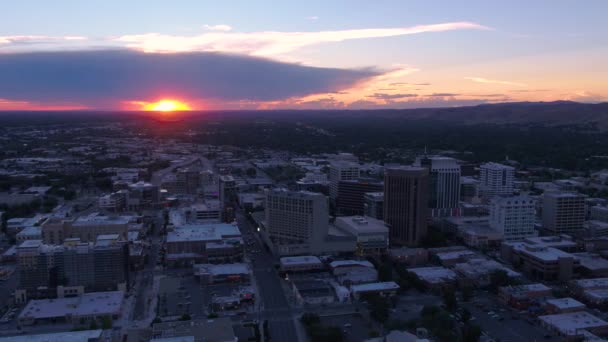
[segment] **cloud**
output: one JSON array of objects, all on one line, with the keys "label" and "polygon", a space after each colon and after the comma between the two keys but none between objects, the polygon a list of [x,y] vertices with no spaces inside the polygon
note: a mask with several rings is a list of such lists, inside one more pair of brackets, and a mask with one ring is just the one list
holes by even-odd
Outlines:
[{"label": "cloud", "polygon": [[3,98],[13,101],[64,102],[76,102],[95,108],[116,108],[116,102],[125,100],[138,101],[153,100],[162,97],[175,97],[187,100],[198,99],[221,102],[246,100],[257,101],[271,101],[322,93],[336,92],[354,87],[358,84],[379,75],[379,71],[368,69],[350,69],[320,68],[286,63],[255,57],[203,52],[164,54],[150,54],[126,50],[105,50],[101,51],[73,51],[0,54],[0,92]]},{"label": "cloud", "polygon": [[445,23],[398,28],[379,28],[344,30],[311,32],[284,32],[270,31],[243,33],[231,32],[210,32],[192,36],[181,36],[153,33],[126,35],[115,38],[114,41],[124,44],[128,47],[148,52],[216,51],[262,56],[272,56],[287,53],[306,46],[350,40],[402,36],[430,32],[438,32],[468,29],[487,29],[487,27],[471,22],[450,22]]},{"label": "cloud", "polygon": [[55,36],[33,35],[13,35],[11,36],[0,36],[0,47],[4,44],[18,44],[51,43],[61,41],[78,41],[87,40],[87,38],[82,36]]},{"label": "cloud", "polygon": [[430,97],[451,97],[458,96],[461,94],[453,93],[431,93],[433,94],[428,94],[423,96]]},{"label": "cloud", "polygon": [[381,100],[392,100],[405,98],[416,97],[419,95],[415,94],[411,94],[407,93],[403,94],[396,94],[378,93],[374,93],[374,94],[366,96],[366,97],[373,98]]},{"label": "cloud", "polygon": [[227,32],[232,30],[232,27],[228,25],[222,24],[218,24],[220,25],[204,25],[203,28],[205,28],[207,30],[214,31]]},{"label": "cloud", "polygon": [[526,84],[514,82],[507,81],[495,80],[478,77],[464,77],[464,79],[469,80],[475,82],[489,84],[495,84],[508,85],[522,87],[528,86]]},{"label": "cloud", "polygon": [[312,21],[316,21],[320,19],[318,16],[309,16],[304,18],[307,20]]}]

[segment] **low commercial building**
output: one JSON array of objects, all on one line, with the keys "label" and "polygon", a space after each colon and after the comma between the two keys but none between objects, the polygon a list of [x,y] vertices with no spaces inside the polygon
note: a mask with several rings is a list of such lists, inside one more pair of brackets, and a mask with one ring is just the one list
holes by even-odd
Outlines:
[{"label": "low commercial building", "polygon": [[175,338],[191,338],[191,341],[220,342],[237,342],[238,340],[234,331],[232,321],[228,318],[216,318],[214,319],[198,319],[186,321],[178,321],[155,323],[152,327],[152,341],[180,341]]},{"label": "low commercial building", "polygon": [[391,296],[395,295],[400,288],[398,284],[392,281],[387,282],[383,282],[371,283],[352,285],[351,290],[352,295],[355,299],[359,299],[363,296],[370,294],[378,294],[382,296]]},{"label": "low commercial building", "polygon": [[37,226],[31,226],[23,229],[18,233],[16,235],[16,239],[17,243],[19,243],[28,240],[41,240],[42,238],[41,227]]},{"label": "low commercial building", "polygon": [[222,219],[222,209],[220,201],[216,200],[207,200],[203,203],[194,204],[190,208],[190,214],[193,220],[197,223],[220,223]]},{"label": "low commercial building", "polygon": [[558,280],[563,281],[572,279],[576,271],[580,265],[580,261],[573,255],[556,248],[536,245],[523,242],[508,242],[503,244],[501,254],[503,260],[509,261],[515,266],[520,268],[528,275],[533,278],[548,281]]},{"label": "low commercial building", "polygon": [[111,292],[104,292],[86,293],[76,297],[72,297],[52,299],[33,300],[29,301],[19,316],[18,321],[20,325],[28,325],[44,323],[64,322],[78,326],[89,326],[91,322],[95,322],[100,323],[104,320],[114,320],[119,318],[122,312],[124,293],[123,291],[113,291]]},{"label": "low commercial building", "polygon": [[112,216],[101,215],[100,213],[93,213],[88,215],[78,217],[74,219],[50,218],[41,225],[42,229],[42,238],[46,244],[61,244],[66,239],[77,238],[84,242],[88,242],[95,241],[98,235],[117,234],[124,240],[128,239],[128,231],[135,225],[142,225],[139,222],[139,217],[130,215]]},{"label": "low commercial building", "polygon": [[608,277],[608,260],[607,260],[598,254],[586,253],[572,253],[580,262],[579,272],[578,273],[586,277]]},{"label": "low commercial building", "polygon": [[377,281],[378,273],[374,266],[369,261],[349,260],[341,260],[337,261],[330,262],[330,267],[333,273],[341,284],[353,284]]},{"label": "low commercial building", "polygon": [[237,226],[232,224],[219,223],[217,224],[192,224],[180,226],[169,232],[166,238],[166,260],[168,265],[174,267],[188,266],[197,263],[207,263],[211,261],[218,262],[230,262],[239,261],[243,255],[243,243],[240,232]]},{"label": "low commercial building", "polygon": [[454,285],[457,279],[457,274],[453,271],[449,269],[442,267],[419,267],[415,268],[408,268],[407,271],[414,274],[428,287],[434,289],[442,288],[442,287]]},{"label": "low commercial building", "polygon": [[572,298],[559,298],[557,299],[549,299],[546,301],[545,308],[546,312],[551,314],[566,313],[581,311],[587,307],[582,303]]},{"label": "low commercial building", "polygon": [[458,228],[458,232],[457,234],[463,241],[465,245],[476,248],[483,249],[491,249],[499,247],[504,238],[503,233],[492,229],[489,224],[464,224]]},{"label": "low commercial building", "polygon": [[101,342],[111,338],[109,331],[106,331],[99,329],[76,331],[52,333],[36,334],[20,335],[7,337],[0,337],[0,342],[65,342],[69,341],[88,342]]},{"label": "low commercial building", "polygon": [[450,246],[452,247],[433,248],[428,250],[432,257],[440,262],[442,266],[447,267],[451,267],[458,263],[465,262],[466,260],[479,256],[476,252],[471,250],[466,247],[462,246]]},{"label": "low commercial building", "polygon": [[521,277],[521,274],[510,269],[491,259],[479,258],[473,258],[475,259],[470,259],[463,263],[459,263],[454,266],[454,269],[457,274],[461,276],[461,281],[470,285],[480,286],[481,287],[489,285],[491,282],[491,277],[492,273],[498,270],[504,271],[509,278],[517,278]]},{"label": "low commercial building", "polygon": [[280,270],[283,272],[304,272],[320,270],[324,269],[324,265],[318,257],[314,256],[296,256],[294,257],[284,257],[280,258]]},{"label": "low commercial building", "polygon": [[385,253],[389,245],[389,229],[383,221],[371,217],[355,216],[342,216],[336,218],[334,223],[337,227],[346,231],[356,237],[357,251],[359,255],[380,254]]},{"label": "low commercial building", "polygon": [[229,283],[250,283],[250,270],[247,264],[243,263],[234,263],[232,264],[197,264],[193,266],[194,270],[194,276],[198,278],[201,283],[206,284]]},{"label": "low commercial building", "polygon": [[498,296],[501,301],[514,307],[521,310],[529,307],[530,305],[538,303],[542,298],[546,298],[552,295],[552,289],[541,283],[536,283],[534,284],[528,284],[512,286],[500,287],[498,292]]},{"label": "low commercial building", "polygon": [[584,301],[590,305],[599,306],[608,303],[608,278],[596,278],[592,279],[584,279],[574,280],[569,283],[571,289],[576,296],[578,298]]},{"label": "low commercial building", "polygon": [[392,261],[404,264],[408,266],[420,266],[428,263],[429,255],[427,249],[421,248],[415,248],[401,247],[399,248],[392,248],[388,250],[389,257]]},{"label": "low commercial building", "polygon": [[602,335],[608,333],[608,323],[597,317],[585,311],[575,312],[542,316],[538,317],[542,326],[556,333],[567,341],[579,341],[583,336],[583,331],[588,331],[594,334]]},{"label": "low commercial building", "polygon": [[316,305],[333,303],[336,299],[336,297],[332,286],[321,280],[316,280],[312,279],[310,280],[298,280],[292,281],[292,288],[299,304],[309,304]]}]

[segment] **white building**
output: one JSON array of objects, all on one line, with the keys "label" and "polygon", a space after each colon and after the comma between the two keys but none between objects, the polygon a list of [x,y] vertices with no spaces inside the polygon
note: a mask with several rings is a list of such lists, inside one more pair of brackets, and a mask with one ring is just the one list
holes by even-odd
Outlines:
[{"label": "white building", "polygon": [[323,250],[325,238],[328,234],[329,219],[327,198],[322,194],[302,191],[298,192],[281,189],[274,189],[266,191],[265,227],[268,237],[276,252],[280,255],[308,254],[306,253],[317,254]]},{"label": "white building", "polygon": [[495,230],[501,232],[505,241],[512,241],[535,236],[536,234],[534,227],[535,223],[535,201],[531,198],[527,196],[497,196],[492,199],[490,209],[490,227]]},{"label": "white building", "polygon": [[543,228],[556,234],[571,233],[579,231],[583,228],[583,224],[585,219],[585,200],[586,196],[575,192],[547,192],[543,194],[543,201],[542,220]]},{"label": "white building", "polygon": [[448,157],[435,156],[425,157],[417,158],[416,165],[429,168],[429,176],[430,180],[429,185],[429,206],[431,217],[442,217],[458,215],[460,196],[460,179],[461,169],[456,159]]},{"label": "white building", "polygon": [[369,217],[353,216],[341,216],[335,218],[335,226],[346,231],[355,236],[357,243],[357,249],[360,254],[369,254],[378,253],[387,250],[389,243],[389,229],[383,221]]},{"label": "white building", "polygon": [[353,180],[359,178],[360,174],[360,168],[358,164],[353,162],[343,161],[335,161],[330,164],[329,176],[330,186],[330,198],[335,201],[337,197],[338,193],[338,185],[340,181],[347,180]]},{"label": "white building", "polygon": [[191,206],[191,214],[197,223],[217,223],[221,222],[221,214],[222,210],[220,201],[216,200],[207,200],[203,203],[199,203]]},{"label": "white building", "polygon": [[490,198],[497,195],[512,195],[513,193],[514,167],[496,163],[485,163],[480,166],[480,179],[479,190],[482,196],[486,198]]}]

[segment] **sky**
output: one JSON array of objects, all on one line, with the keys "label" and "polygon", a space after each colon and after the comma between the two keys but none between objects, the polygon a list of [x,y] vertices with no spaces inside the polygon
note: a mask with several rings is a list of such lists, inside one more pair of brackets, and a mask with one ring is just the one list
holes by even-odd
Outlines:
[{"label": "sky", "polygon": [[447,107],[501,102],[570,100],[584,102],[608,102],[608,0],[468,1],[438,0],[430,1],[383,0],[267,1],[106,0],[102,1],[57,0],[51,1],[20,0],[3,3],[0,19],[0,110],[59,110],[80,109],[103,110],[142,110],[159,101],[168,99],[182,102],[192,109],[361,109]]}]

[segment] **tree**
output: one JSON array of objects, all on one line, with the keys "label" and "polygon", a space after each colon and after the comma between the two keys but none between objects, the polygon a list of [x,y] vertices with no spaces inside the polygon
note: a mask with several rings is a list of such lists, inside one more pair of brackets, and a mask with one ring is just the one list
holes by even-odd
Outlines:
[{"label": "tree", "polygon": [[312,313],[305,313],[301,316],[300,321],[306,326],[311,326],[315,324],[319,324],[320,322],[320,318],[318,314]]},{"label": "tree", "polygon": [[388,319],[389,313],[389,304],[386,298],[379,295],[375,294],[370,296],[368,300],[369,303],[370,317],[376,321],[380,323],[384,322]]},{"label": "tree", "polygon": [[455,294],[454,290],[450,289],[447,289],[443,291],[443,301],[448,311],[452,312],[457,308],[458,304]]},{"label": "tree", "polygon": [[472,298],[474,291],[472,287],[470,286],[466,286],[462,288],[462,301],[464,302],[468,302]]},{"label": "tree", "polygon": [[496,269],[490,273],[490,287],[494,290],[499,289],[497,288],[505,286],[509,285],[509,281],[508,273],[504,270],[500,269]]},{"label": "tree", "polygon": [[393,273],[392,266],[389,262],[385,262],[380,265],[380,266],[378,270],[378,279],[383,282],[391,281],[393,279],[392,274]]},{"label": "tree", "polygon": [[252,178],[256,177],[257,173],[257,170],[254,168],[248,168],[246,171],[247,176],[251,178]]},{"label": "tree", "polygon": [[467,322],[462,329],[462,341],[467,342],[477,342],[481,336],[482,332],[480,327],[477,325]]},{"label": "tree", "polygon": [[463,308],[461,314],[461,319],[463,323],[467,323],[471,318],[472,316],[470,312],[465,308]]},{"label": "tree", "polygon": [[186,313],[182,315],[179,320],[182,321],[186,321],[191,320],[191,316],[188,314]]},{"label": "tree", "polygon": [[105,317],[102,318],[102,329],[107,330],[112,328],[112,321],[110,317],[105,316]]}]

